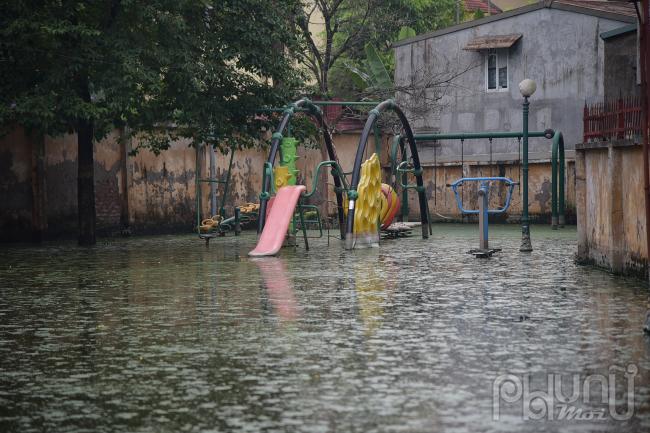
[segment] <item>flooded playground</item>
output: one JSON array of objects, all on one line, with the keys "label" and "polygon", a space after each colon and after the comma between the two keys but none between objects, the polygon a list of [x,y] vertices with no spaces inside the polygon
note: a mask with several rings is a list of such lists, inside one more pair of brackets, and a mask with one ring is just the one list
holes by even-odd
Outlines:
[{"label": "flooded playground", "polygon": [[[504,250],[490,259],[477,259],[465,253],[477,244],[477,225],[434,225],[431,239],[412,238],[382,241],[380,248],[346,251],[338,239],[311,239],[310,248],[284,249],[278,258],[248,259],[256,238],[254,232],[214,239],[208,247],[191,235],[106,240],[89,250],[70,243],[32,247],[3,247],[0,254],[0,431],[172,431],[307,431],[311,432],[430,431],[478,432],[489,431],[650,431],[650,343],[641,330],[649,293],[643,283],[574,264],[576,228],[553,231],[546,227],[532,227],[533,253],[519,253],[520,229],[516,226],[492,226],[492,244]],[[549,391],[547,378],[562,376],[562,395],[571,396],[572,377],[581,384],[590,375],[602,375],[608,386],[592,386],[589,402],[581,397],[571,405],[595,416],[561,420],[557,407],[563,403],[550,392],[545,398],[535,391]],[[632,397],[634,415],[622,420],[614,419],[600,393],[609,390],[619,417],[623,417]]]}]

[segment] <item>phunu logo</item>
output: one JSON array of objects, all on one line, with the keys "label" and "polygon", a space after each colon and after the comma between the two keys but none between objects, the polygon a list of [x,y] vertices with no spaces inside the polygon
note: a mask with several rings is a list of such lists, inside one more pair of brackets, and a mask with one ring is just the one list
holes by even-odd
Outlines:
[{"label": "phunu logo", "polygon": [[[559,374],[547,374],[546,390],[531,390],[530,383],[530,375],[521,376],[508,374],[498,376],[493,383],[493,417],[495,421],[499,420],[502,402],[509,405],[520,402],[522,406],[522,416],[524,420],[558,420],[591,421],[605,420],[609,418],[619,421],[629,420],[634,415],[634,383],[638,370],[637,365],[629,364],[626,369],[614,366],[610,367],[608,376],[597,374],[582,377],[577,374],[572,375],[570,383]],[[624,375],[626,381],[625,388],[626,408],[616,408],[616,389],[617,371],[620,381]],[[589,405],[588,409],[579,406],[579,399],[584,406]],[[596,397],[591,395],[598,391]],[[594,408],[599,405],[604,406]]]}]

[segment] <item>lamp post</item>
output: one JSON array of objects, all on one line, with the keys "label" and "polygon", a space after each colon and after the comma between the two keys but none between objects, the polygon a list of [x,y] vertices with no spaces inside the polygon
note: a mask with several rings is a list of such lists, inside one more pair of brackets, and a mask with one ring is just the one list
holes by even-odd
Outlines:
[{"label": "lamp post", "polygon": [[530,79],[525,79],[519,83],[519,90],[524,98],[523,107],[523,114],[522,161],[522,172],[523,176],[522,183],[522,216],[521,220],[522,228],[522,241],[520,249],[521,252],[530,252],[533,250],[530,237],[530,232],[528,208],[528,138],[529,130],[528,126],[529,108],[529,102],[528,98],[533,95],[536,90],[536,82]]}]

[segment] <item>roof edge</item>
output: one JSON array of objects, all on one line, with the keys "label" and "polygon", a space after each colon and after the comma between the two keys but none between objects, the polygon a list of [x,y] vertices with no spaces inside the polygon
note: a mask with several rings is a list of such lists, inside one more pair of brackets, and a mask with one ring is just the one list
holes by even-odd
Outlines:
[{"label": "roof edge", "polygon": [[636,17],[620,14],[612,12],[600,11],[598,10],[580,6],[558,2],[554,2],[550,6],[551,9],[555,9],[578,13],[589,15],[612,20],[630,23],[636,23]]},{"label": "roof edge", "polygon": [[546,8],[548,2],[536,3],[526,6],[497,14],[447,27],[446,28],[416,36],[395,42],[392,45],[393,48],[432,38],[478,26],[488,23],[524,14],[530,12]]},{"label": "roof edge", "polygon": [[551,9],[556,9],[604,18],[631,24],[636,22],[636,18],[630,16],[608,12],[567,4],[558,3],[553,0],[548,0],[515,9],[498,14],[458,24],[432,32],[426,33],[392,43],[392,48],[395,48],[448,34],[475,27],[492,22],[513,17],[546,8]]},{"label": "roof edge", "polygon": [[612,30],[600,33],[600,38],[604,40],[617,36],[637,31],[637,24],[635,23],[633,24],[628,24],[624,26],[616,28]]}]

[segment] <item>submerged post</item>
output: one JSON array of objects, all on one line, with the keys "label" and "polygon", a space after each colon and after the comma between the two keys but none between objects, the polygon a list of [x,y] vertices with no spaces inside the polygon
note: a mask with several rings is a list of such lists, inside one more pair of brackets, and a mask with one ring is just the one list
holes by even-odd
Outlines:
[{"label": "submerged post", "polygon": [[217,211],[217,186],[214,181],[216,178],[216,156],[213,148],[211,146],[207,147],[209,152],[210,160],[210,197],[210,217],[216,215]]},{"label": "submerged post", "polygon": [[479,226],[480,238],[479,249],[486,251],[489,249],[488,234],[488,190],[489,186],[487,181],[483,181],[480,187],[478,192],[479,198]]},{"label": "submerged post", "polygon": [[521,220],[522,228],[522,241],[520,249],[521,252],[531,252],[533,249],[531,244],[528,207],[528,141],[529,133],[528,128],[529,106],[529,102],[528,98],[533,95],[536,89],[536,84],[533,80],[525,79],[519,85],[520,93],[524,96],[523,111],[522,163],[522,216]]},{"label": "submerged post", "polygon": [[234,231],[236,236],[239,236],[241,232],[241,228],[240,213],[241,211],[239,207],[235,207],[234,212]]}]

